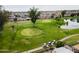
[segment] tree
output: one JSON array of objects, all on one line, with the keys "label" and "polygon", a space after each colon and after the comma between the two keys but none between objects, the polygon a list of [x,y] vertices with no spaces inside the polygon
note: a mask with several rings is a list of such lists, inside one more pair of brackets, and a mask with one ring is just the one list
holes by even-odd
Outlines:
[{"label": "tree", "polygon": [[17,22],[17,18],[15,16],[14,20],[15,24]]},{"label": "tree", "polygon": [[59,41],[58,40],[55,44],[55,45],[57,48],[60,47],[64,46],[65,42]]},{"label": "tree", "polygon": [[54,18],[54,14],[53,15],[52,13],[51,18]]},{"label": "tree", "polygon": [[74,17],[76,15],[73,13],[72,12],[71,17]]},{"label": "tree", "polygon": [[20,15],[15,15],[15,17],[20,17]]},{"label": "tree", "polygon": [[55,18],[57,27],[60,28],[61,25],[65,24],[64,19],[57,17]]},{"label": "tree", "polygon": [[9,12],[2,9],[2,6],[0,4],[0,48],[2,48],[2,40],[3,42],[2,38],[4,38],[2,36],[4,25],[8,20],[9,16]]},{"label": "tree", "polygon": [[9,17],[9,12],[4,10],[2,10],[2,6],[0,6],[0,31],[4,30],[3,29],[3,25],[4,27],[5,22],[7,22]]},{"label": "tree", "polygon": [[14,25],[11,26],[12,30],[11,39],[9,47],[9,50],[11,50],[15,39],[16,37],[16,30]]},{"label": "tree", "polygon": [[79,16],[79,13],[77,13],[77,16]]},{"label": "tree", "polygon": [[32,9],[31,7],[29,12],[28,10],[29,16],[30,17],[33,24],[35,24],[36,20],[39,18],[40,14],[40,13],[37,8],[33,7]]},{"label": "tree", "polygon": [[79,18],[77,18],[77,23],[79,23]]},{"label": "tree", "polygon": [[62,17],[64,17],[64,16],[66,12],[65,10],[61,12]]}]

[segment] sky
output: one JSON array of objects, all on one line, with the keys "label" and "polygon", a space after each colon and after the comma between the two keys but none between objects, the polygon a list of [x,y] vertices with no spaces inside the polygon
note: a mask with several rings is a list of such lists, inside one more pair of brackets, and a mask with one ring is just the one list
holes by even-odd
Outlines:
[{"label": "sky", "polygon": [[33,6],[37,8],[41,11],[49,11],[62,10],[78,10],[79,9],[79,5],[4,5],[2,6],[6,9],[4,10],[15,11],[28,11],[30,7],[31,9]]}]

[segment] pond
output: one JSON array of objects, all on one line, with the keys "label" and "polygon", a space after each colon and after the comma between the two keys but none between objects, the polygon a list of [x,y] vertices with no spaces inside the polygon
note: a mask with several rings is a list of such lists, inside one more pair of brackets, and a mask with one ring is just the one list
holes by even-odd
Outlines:
[{"label": "pond", "polygon": [[64,20],[66,24],[61,26],[62,29],[75,29],[79,28],[79,19],[75,18],[77,19],[64,19]]}]

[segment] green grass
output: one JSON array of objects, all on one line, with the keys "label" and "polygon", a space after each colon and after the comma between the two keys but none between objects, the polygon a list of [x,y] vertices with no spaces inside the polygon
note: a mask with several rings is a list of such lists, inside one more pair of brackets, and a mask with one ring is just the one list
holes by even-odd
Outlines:
[{"label": "green grass", "polygon": [[64,41],[66,42],[66,43],[70,45],[74,45],[78,43],[79,41],[79,35],[75,36],[74,36]]},{"label": "green grass", "polygon": [[69,16],[66,16],[62,18],[70,19],[79,18],[79,16],[75,16],[73,17]]},{"label": "green grass", "polygon": [[21,32],[22,35],[25,36],[33,36],[40,35],[44,32],[42,30],[35,28],[26,28],[28,29],[23,29]]},{"label": "green grass", "polygon": [[[13,30],[12,32],[11,25],[14,23],[12,22],[5,24],[3,34],[1,39],[0,37],[0,40],[2,40],[1,44],[2,42],[2,45],[0,45],[2,48],[3,49],[7,50],[10,49],[12,51],[19,51],[20,52],[29,50],[35,48],[42,46],[43,43],[55,40],[59,40],[64,37],[69,35],[79,33],[79,29],[71,30],[63,30],[57,27],[56,21],[52,19],[47,19],[50,21],[46,22],[48,21],[43,22],[45,21],[42,22],[42,20],[38,20],[36,23],[36,25],[35,29],[38,29],[42,31],[43,33],[41,35],[31,36],[23,36],[21,33],[22,30],[30,28],[34,29],[31,22],[29,21],[25,21],[21,22],[21,21],[16,24],[15,24],[17,32],[16,33],[15,40],[12,40]],[[34,34],[36,34],[35,32]]]}]

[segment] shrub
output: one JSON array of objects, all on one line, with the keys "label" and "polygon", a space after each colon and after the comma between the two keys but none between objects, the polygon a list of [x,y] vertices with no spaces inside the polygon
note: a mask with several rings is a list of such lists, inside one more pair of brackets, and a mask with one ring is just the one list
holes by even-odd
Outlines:
[{"label": "shrub", "polygon": [[61,26],[61,25],[65,24],[64,20],[60,18],[56,18],[56,22],[57,26]]},{"label": "shrub", "polygon": [[55,45],[57,48],[60,47],[64,46],[65,43],[60,41],[57,41],[55,44]]}]

